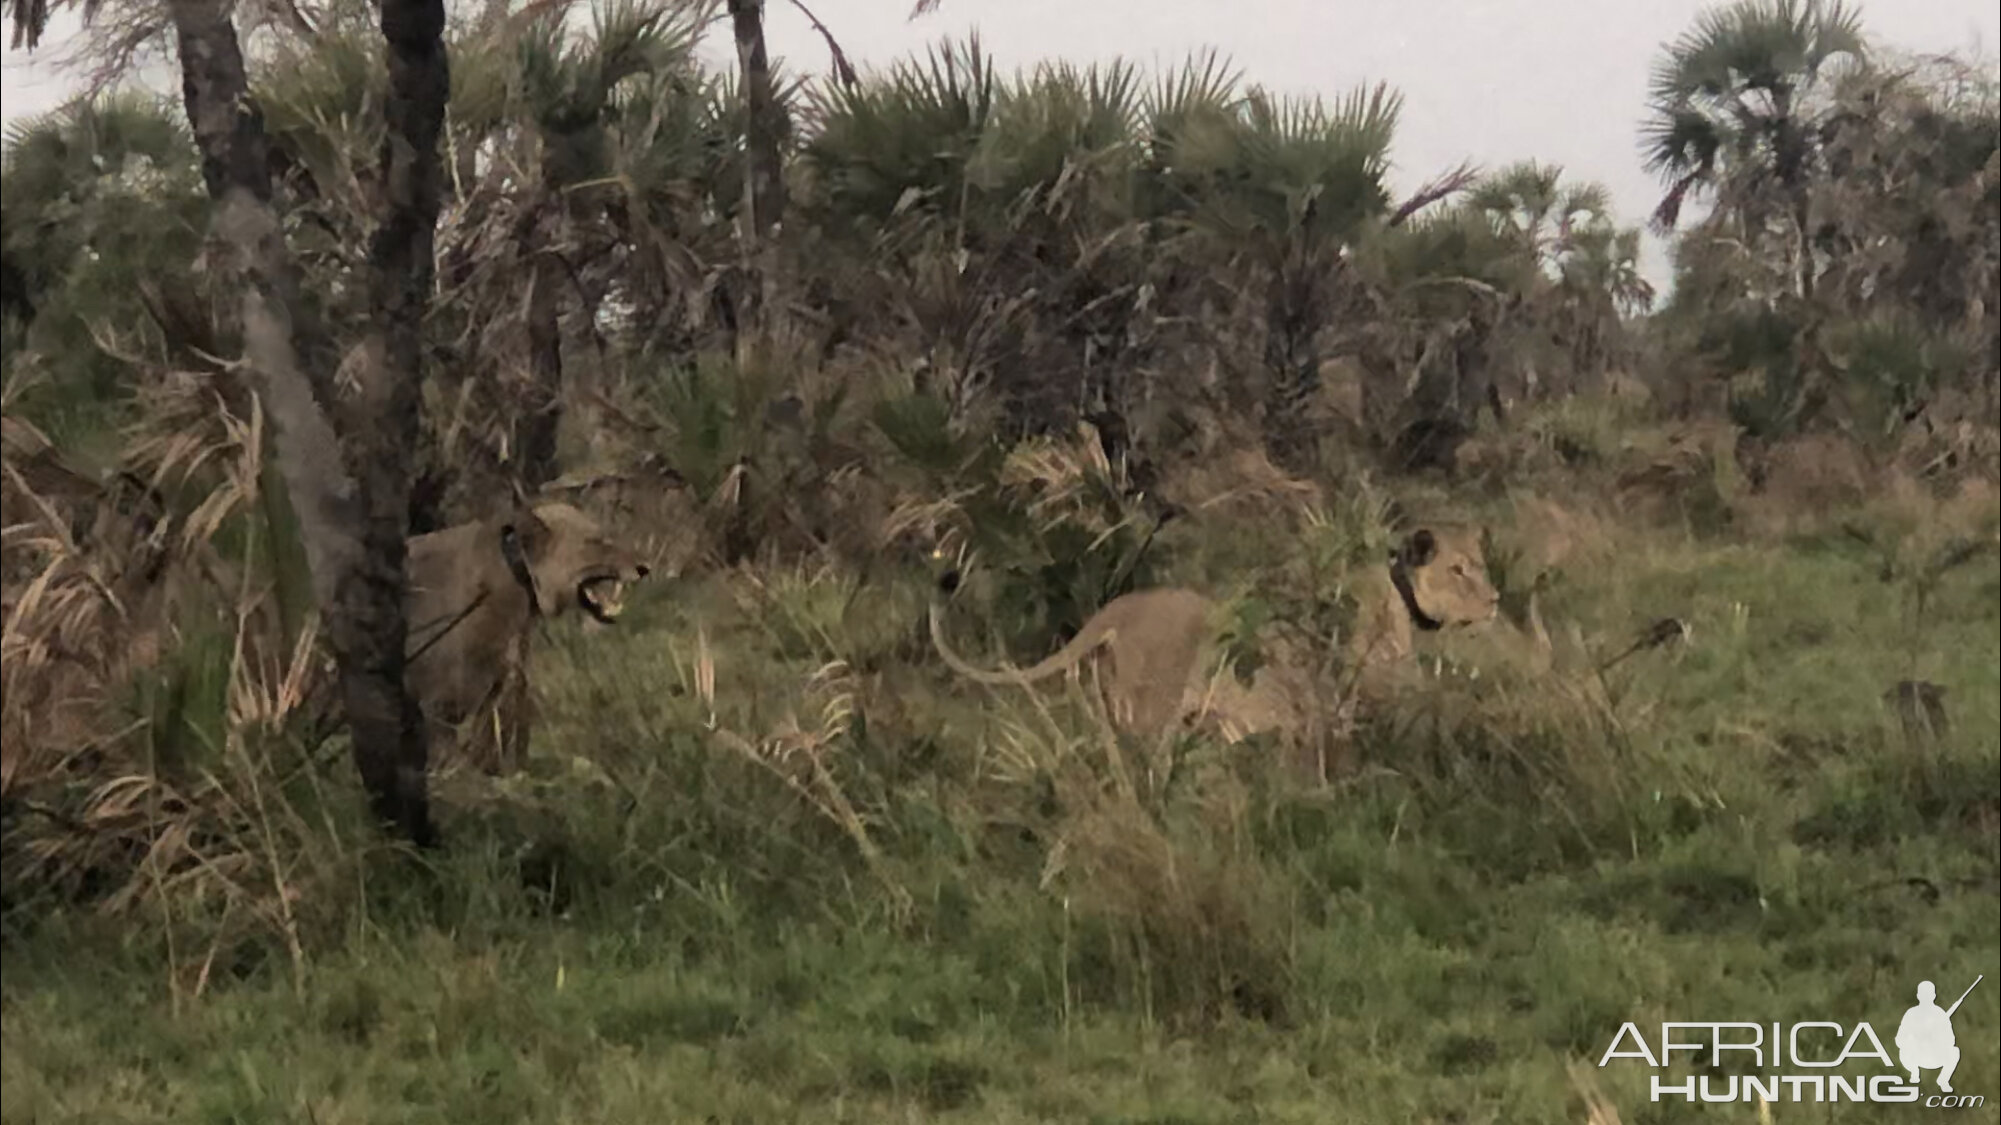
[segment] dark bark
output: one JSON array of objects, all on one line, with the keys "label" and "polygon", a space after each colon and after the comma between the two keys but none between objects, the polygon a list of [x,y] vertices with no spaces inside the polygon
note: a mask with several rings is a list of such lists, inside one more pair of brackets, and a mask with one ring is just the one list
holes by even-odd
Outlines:
[{"label": "dark bark", "polygon": [[526,397],[517,416],[512,454],[517,481],[531,493],[557,477],[557,440],[565,408],[561,322],[562,298],[570,282],[564,263],[553,250],[569,218],[564,188],[588,175],[585,157],[586,139],[605,107],[601,97],[542,122],[539,190],[516,225],[514,243],[527,260],[530,283],[525,318],[529,378]]},{"label": "dark bark", "polygon": [[427,747],[422,716],[404,684],[406,624],[403,609],[406,550],[414,454],[421,439],[423,323],[434,278],[435,228],[440,205],[441,162],[439,144],[451,76],[444,43],[445,12],[442,0],[381,0],[380,27],[385,40],[389,82],[380,170],[385,212],[370,244],[370,355],[355,406],[350,446],[364,508],[362,565],[345,573],[333,595],[345,636],[335,634],[336,648],[351,654],[343,685],[358,767],[379,811],[420,840],[431,836],[426,797]]},{"label": "dark bark", "polygon": [[770,236],[781,221],[785,205],[780,142],[786,129],[772,80],[763,27],[764,0],[727,0],[737,47],[746,112],[746,178],[741,229],[746,259],[754,277],[741,289],[735,317],[738,328],[732,334],[740,346],[746,332],[754,336],[774,298],[775,277]]},{"label": "dark bark", "polygon": [[551,190],[523,221],[515,242],[530,258],[530,286],[525,317],[529,385],[516,425],[515,457],[519,483],[531,493],[557,477],[557,440],[563,412],[563,366],[560,323],[560,296],[565,280],[561,266],[543,246],[544,219],[555,193]]},{"label": "dark bark", "polygon": [[[384,395],[384,354],[415,354],[409,341],[371,340],[363,400],[347,420],[356,440],[344,454],[330,417],[334,397],[321,330],[303,317],[296,278],[273,205],[267,137],[248,91],[241,49],[224,0],[172,0],[171,7],[182,67],[184,100],[202,158],[206,185],[216,202],[215,231],[241,287],[240,318],[248,370],[270,419],[278,461],[339,670],[357,765],[376,812],[420,845],[434,841],[426,794],[423,729],[403,682],[403,567],[408,451],[414,444],[415,385]],[[393,213],[378,241],[416,241]],[[428,286],[429,225],[420,243]],[[402,136],[392,116],[392,138]]]}]

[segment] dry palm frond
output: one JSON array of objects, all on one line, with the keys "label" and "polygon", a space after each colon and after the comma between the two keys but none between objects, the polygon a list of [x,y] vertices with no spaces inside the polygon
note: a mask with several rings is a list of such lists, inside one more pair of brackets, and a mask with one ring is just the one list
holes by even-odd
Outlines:
[{"label": "dry palm frond", "polygon": [[260,467],[258,462],[247,463],[245,441],[253,437],[257,407],[253,396],[236,385],[237,380],[225,374],[166,369],[150,371],[140,382],[134,399],[138,420],[128,428],[121,459],[126,468],[154,488],[196,480],[211,468],[232,476]]},{"label": "dry palm frond", "polygon": [[84,552],[65,516],[31,486],[12,456],[22,446],[11,443],[0,469],[10,501],[10,516],[27,517],[7,528],[0,546],[8,556],[7,581],[0,585],[0,668],[4,668],[4,702],[0,707],[5,736],[0,745],[0,792],[11,793],[59,773],[78,750],[108,735],[122,723],[105,714],[111,691],[132,658],[143,653],[144,623],[136,622],[115,590],[120,578],[113,559]]},{"label": "dry palm frond", "polygon": [[940,498],[907,501],[895,507],[884,521],[882,533],[885,542],[894,542],[909,534],[944,549],[948,540],[952,540],[954,551],[964,536],[956,530],[965,520],[964,502],[976,493],[976,489],[963,489]]},{"label": "dry palm frond", "polygon": [[289,659],[280,663],[267,654],[260,656],[255,645],[245,643],[252,624],[251,612],[240,606],[233,660],[241,674],[232,677],[229,694],[229,712],[232,729],[282,731],[287,720],[309,700],[314,676],[320,669],[317,618],[310,619],[299,632]]},{"label": "dry palm frond", "polygon": [[865,860],[900,904],[907,904],[907,893],[889,874],[868,828],[868,819],[849,796],[837,773],[835,753],[852,728],[860,686],[852,670],[842,661],[832,661],[816,670],[807,680],[801,701],[816,718],[810,727],[802,724],[796,711],[787,714],[772,730],[754,739],[720,727],[713,730],[716,741],[771,773],[849,836]]},{"label": "dry palm frond", "polygon": [[[243,513],[258,516],[265,433],[259,404],[228,371],[176,371],[129,357],[136,372],[135,422],[125,430],[119,473],[102,484],[77,471],[47,472],[54,447],[28,425],[10,417],[0,467],[12,523],[4,533],[4,699],[0,789],[35,813],[13,829],[13,883],[75,897],[89,881],[112,880],[99,906],[110,911],[154,910],[176,932],[195,922],[207,928],[210,961],[219,945],[264,935],[280,939],[298,964],[300,865],[324,862],[332,853],[301,844],[320,832],[285,802],[270,752],[302,709],[318,665],[313,626],[288,641],[275,619],[259,559],[224,560],[214,545],[222,529]],[[158,664],[177,693],[189,667],[178,654],[188,628],[206,618],[235,623],[216,743],[196,762],[174,755],[171,774],[153,752],[200,728],[155,729],[160,717],[132,719],[116,704]],[[61,484],[59,497],[44,496],[37,480]],[[116,356],[118,340],[99,330],[100,343]]]},{"label": "dry palm frond", "polygon": [[999,472],[1002,488],[1027,494],[1026,512],[1038,524],[1045,527],[1071,521],[1108,537],[1137,515],[1128,510],[1128,483],[1107,458],[1094,426],[1081,421],[1075,434],[1068,438],[1030,439],[1010,451]]},{"label": "dry palm frond", "polygon": [[1297,512],[1314,508],[1322,503],[1322,490],[1315,483],[1291,476],[1276,466],[1260,448],[1239,448],[1215,460],[1205,459],[1191,462],[1176,473],[1175,486],[1193,509],[1202,510],[1239,505],[1254,511]]},{"label": "dry palm frond", "polygon": [[146,751],[145,724],[135,724],[96,744],[95,765],[72,778],[56,767],[30,779],[40,817],[21,841],[24,868],[14,876],[28,884],[74,893],[86,878],[111,874],[116,881],[98,906],[109,913],[156,912],[172,930],[196,923],[206,927],[209,963],[220,946],[263,935],[280,940],[299,969],[304,953],[296,910],[306,884],[339,854],[319,837],[327,826],[310,822],[287,799],[272,750],[285,739],[284,722],[301,709],[316,662],[315,630],[309,625],[302,633],[288,662],[260,659],[252,639],[260,627],[257,599],[247,594],[240,604],[234,653],[224,690],[229,707],[220,756],[208,767],[165,774]]}]

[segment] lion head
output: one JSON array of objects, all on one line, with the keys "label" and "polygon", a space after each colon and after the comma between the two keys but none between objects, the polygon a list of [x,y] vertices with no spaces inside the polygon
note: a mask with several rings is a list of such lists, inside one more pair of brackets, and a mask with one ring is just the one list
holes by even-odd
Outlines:
[{"label": "lion head", "polygon": [[[599,623],[614,624],[623,610],[624,587],[647,576],[651,570],[634,552],[611,539],[597,522],[568,503],[552,502],[535,506],[531,512],[503,527],[503,538],[510,537],[519,547],[505,549],[510,556],[517,550],[531,579],[538,611],[545,616],[559,616],[573,604]],[[517,565],[512,557],[508,559],[510,567]]]},{"label": "lion head", "polygon": [[1445,627],[1479,624],[1492,620],[1498,612],[1499,596],[1489,576],[1480,537],[1470,531],[1417,528],[1395,550],[1390,565],[1390,579],[1415,628],[1428,631]]}]

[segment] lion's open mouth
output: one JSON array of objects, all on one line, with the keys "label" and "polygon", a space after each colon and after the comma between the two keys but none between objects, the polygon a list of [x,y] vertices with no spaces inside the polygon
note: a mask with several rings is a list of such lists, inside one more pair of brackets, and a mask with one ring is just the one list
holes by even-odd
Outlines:
[{"label": "lion's open mouth", "polygon": [[585,580],[579,583],[576,590],[578,604],[596,620],[607,625],[615,623],[623,609],[624,582],[617,577],[605,576]]}]

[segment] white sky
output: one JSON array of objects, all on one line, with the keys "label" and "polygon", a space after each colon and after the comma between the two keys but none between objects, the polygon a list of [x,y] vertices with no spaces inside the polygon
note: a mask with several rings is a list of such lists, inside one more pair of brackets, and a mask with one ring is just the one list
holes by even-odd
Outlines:
[{"label": "white sky", "polygon": [[[1403,93],[1404,109],[1392,154],[1394,186],[1405,192],[1463,159],[1493,167],[1526,157],[1561,165],[1573,176],[1600,181],[1610,189],[1622,223],[1638,224],[1658,197],[1658,187],[1640,166],[1636,149],[1649,69],[1661,46],[1687,29],[1704,3],[1696,0],[946,0],[938,13],[909,21],[910,0],[807,0],[858,66],[880,65],[975,29],[1003,69],[1057,56],[1081,63],[1123,56],[1145,64],[1173,64],[1210,45],[1234,61],[1247,78],[1280,91],[1331,95],[1383,79]],[[1909,51],[1966,51],[1991,60],[2001,39],[2001,7],[1993,0],[1864,0],[1859,5],[1866,30],[1880,42]],[[72,88],[48,63],[77,24],[65,11],[33,58],[12,49],[4,54],[4,118],[50,109]],[[767,0],[770,49],[799,72],[827,70],[828,52],[805,18],[788,0]],[[720,65],[733,58],[726,24],[717,28],[708,53]],[[1665,257],[1650,240],[1646,273],[1664,283]]]}]

